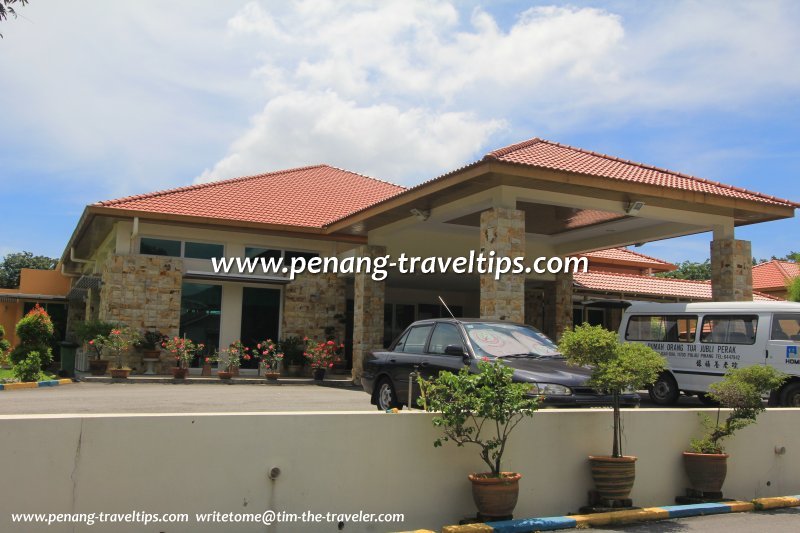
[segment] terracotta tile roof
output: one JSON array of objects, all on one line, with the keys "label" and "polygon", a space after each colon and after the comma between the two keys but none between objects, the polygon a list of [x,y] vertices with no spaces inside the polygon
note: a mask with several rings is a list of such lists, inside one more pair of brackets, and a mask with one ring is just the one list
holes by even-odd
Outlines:
[{"label": "terracotta tile roof", "polygon": [[754,289],[762,290],[773,289],[781,289],[785,288],[788,281],[800,275],[800,265],[793,262],[776,260],[772,260],[753,266],[752,272]]},{"label": "terracotta tile roof", "polygon": [[383,181],[326,165],[317,165],[207,183],[95,203],[99,206],[149,212],[302,227],[322,227],[331,221],[376,202],[404,191],[403,187]]},{"label": "terracotta tile roof", "polygon": [[676,266],[663,260],[633,251],[623,247],[621,248],[612,248],[580,254],[587,257],[591,260],[595,259],[599,262],[606,260],[621,263],[631,263],[639,265],[650,265],[655,268],[667,268],[670,270],[675,270]]},{"label": "terracotta tile roof", "polygon": [[537,138],[535,138],[490,152],[484,159],[588,175],[659,186],[719,196],[749,200],[761,203],[799,207],[797,203],[737,187],[699,178],[665,169],[621,159]]},{"label": "terracotta tile roof", "polygon": [[[628,297],[635,299],[635,295],[658,297],[676,297],[697,300],[712,300],[712,294],[710,281],[683,280],[639,275],[593,272],[589,272],[574,274],[574,280],[577,287],[595,291],[622,293]],[[754,291],[754,300],[761,301],[778,299],[771,296]]]}]

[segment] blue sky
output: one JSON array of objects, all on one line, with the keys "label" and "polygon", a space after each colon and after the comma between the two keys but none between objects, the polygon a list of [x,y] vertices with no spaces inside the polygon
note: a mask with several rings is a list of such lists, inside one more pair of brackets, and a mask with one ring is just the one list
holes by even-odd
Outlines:
[{"label": "blue sky", "polygon": [[[0,92],[4,101],[0,124],[0,182],[3,186],[0,255],[22,249],[53,256],[60,255],[85,205],[94,201],[208,180],[324,162],[410,186],[473,160],[492,149],[535,136],[664,167],[798,201],[796,182],[800,169],[800,2],[519,2],[428,2],[413,0],[375,2],[123,1],[116,2],[36,0],[19,9],[20,18],[0,23]],[[798,250],[796,219],[736,229],[738,238],[751,239],[756,258]],[[708,234],[649,244],[638,250],[670,260],[704,260],[708,255]]]}]

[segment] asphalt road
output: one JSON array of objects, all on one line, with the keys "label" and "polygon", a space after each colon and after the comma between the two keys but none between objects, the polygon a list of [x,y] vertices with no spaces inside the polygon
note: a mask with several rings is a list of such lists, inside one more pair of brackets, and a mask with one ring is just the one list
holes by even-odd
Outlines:
[{"label": "asphalt road", "polygon": [[96,413],[190,413],[213,412],[338,411],[371,411],[376,409],[369,401],[369,396],[360,389],[352,388],[337,388],[309,385],[220,385],[191,384],[187,385],[155,384],[86,383],[80,382],[49,388],[27,389],[0,391],[0,414],[73,414]]},{"label": "asphalt road", "polygon": [[[610,533],[615,532],[638,533],[691,533],[695,532],[710,533],[758,533],[762,532],[777,533],[795,533],[800,531],[800,507],[753,513],[737,513],[650,522],[641,524],[588,529],[593,533]],[[574,529],[563,531],[579,532],[585,532],[587,529]]]}]

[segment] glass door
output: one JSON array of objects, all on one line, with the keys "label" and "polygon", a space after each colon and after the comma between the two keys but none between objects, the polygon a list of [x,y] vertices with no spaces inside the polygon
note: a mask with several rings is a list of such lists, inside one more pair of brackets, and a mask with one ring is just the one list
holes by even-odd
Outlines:
[{"label": "glass door", "polygon": [[[279,340],[280,302],[280,289],[267,288],[243,287],[242,301],[241,328],[240,338],[243,344],[253,350],[259,342],[266,339]],[[241,369],[258,369],[258,362],[254,359],[242,362]]]}]

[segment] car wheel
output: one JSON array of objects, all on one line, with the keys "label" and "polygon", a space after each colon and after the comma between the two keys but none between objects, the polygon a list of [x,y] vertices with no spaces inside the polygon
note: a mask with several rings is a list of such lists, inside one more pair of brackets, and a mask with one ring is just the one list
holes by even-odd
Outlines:
[{"label": "car wheel", "polygon": [[654,404],[665,406],[674,405],[677,401],[680,394],[676,381],[669,373],[666,372],[661,374],[657,380],[649,389],[649,395]]},{"label": "car wheel", "polygon": [[781,406],[788,407],[800,407],[800,382],[793,382],[785,386],[781,394]]},{"label": "car wheel", "polygon": [[389,379],[384,378],[380,380],[376,389],[376,405],[378,410],[385,411],[393,408],[402,409],[402,405],[398,402],[394,387]]},{"label": "car wheel", "polygon": [[709,396],[705,393],[698,393],[697,396],[701,403],[707,406],[711,406],[715,407],[719,406],[719,402]]}]

